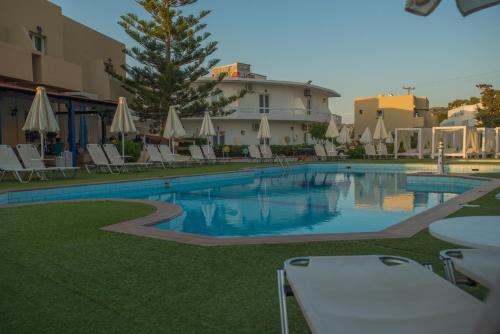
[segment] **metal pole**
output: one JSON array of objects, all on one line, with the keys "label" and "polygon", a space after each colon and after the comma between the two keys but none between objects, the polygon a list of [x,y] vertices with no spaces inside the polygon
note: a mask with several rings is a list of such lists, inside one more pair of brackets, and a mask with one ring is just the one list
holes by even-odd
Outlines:
[{"label": "metal pole", "polygon": [[40,133],[41,149],[41,158],[43,161],[44,157],[44,135],[42,131],[38,132]]},{"label": "metal pole", "polygon": [[441,140],[438,145],[438,151],[437,170],[438,174],[444,174],[444,145],[442,140]]},{"label": "metal pole", "polygon": [[283,269],[279,269],[278,271],[277,269],[277,276],[278,286],[279,298],[280,314],[282,334],[288,334],[289,332],[288,324],[287,309],[286,301],[285,282],[285,273]]},{"label": "metal pole", "polygon": [[124,137],[124,133],[122,130],[121,134],[122,144],[122,159],[125,159],[125,153],[124,155],[125,146]]}]

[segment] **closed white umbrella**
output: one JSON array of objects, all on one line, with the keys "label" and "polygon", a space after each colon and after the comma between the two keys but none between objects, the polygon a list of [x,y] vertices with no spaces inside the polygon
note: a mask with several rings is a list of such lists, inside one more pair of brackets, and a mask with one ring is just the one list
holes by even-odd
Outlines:
[{"label": "closed white umbrella", "polygon": [[379,117],[377,121],[377,122],[373,136],[373,139],[381,141],[387,138],[388,136],[384,122],[382,117]]},{"label": "closed white umbrella", "polygon": [[174,106],[169,107],[169,114],[168,114],[163,134],[163,137],[169,139],[170,143],[171,150],[174,151],[173,142],[173,138],[180,138],[185,137],[186,133],[178,116]]},{"label": "closed white umbrella", "polygon": [[270,128],[268,120],[266,115],[263,115],[260,122],[259,130],[257,135],[257,139],[261,140],[262,139],[270,139],[271,137]]},{"label": "closed white umbrella", "polygon": [[349,134],[349,130],[345,124],[342,128],[338,137],[337,140],[340,144],[342,144],[346,145],[351,143],[351,139]]},{"label": "closed white umbrella", "polygon": [[60,129],[50,104],[44,87],[37,87],[35,97],[30,108],[29,112],[22,130],[25,131],[36,131],[40,133],[41,147],[41,158],[44,159],[44,136],[49,132],[59,133]]},{"label": "closed white umbrella", "polygon": [[367,126],[363,133],[359,141],[363,144],[371,144],[373,140],[370,128],[368,127]]},{"label": "closed white umbrella", "polygon": [[209,112],[205,112],[204,115],[203,121],[200,129],[199,136],[202,137],[206,137],[207,139],[208,144],[210,144],[210,142],[209,138],[216,135],[216,131],[215,130],[209,114]]},{"label": "closed white umbrella", "polygon": [[122,147],[122,156],[125,157],[124,146],[124,138],[125,134],[131,133],[135,133],[136,129],[129,109],[125,97],[119,97],[119,102],[111,125],[110,132],[113,133],[121,133]]},{"label": "closed white umbrella", "polygon": [[339,136],[339,132],[333,116],[331,116],[329,124],[325,134],[326,139],[327,138],[331,138],[331,139],[335,138]]}]

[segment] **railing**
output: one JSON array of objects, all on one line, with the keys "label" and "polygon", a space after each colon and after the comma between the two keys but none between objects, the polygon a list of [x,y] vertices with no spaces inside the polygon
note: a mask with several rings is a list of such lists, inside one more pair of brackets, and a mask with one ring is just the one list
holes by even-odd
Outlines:
[{"label": "railing", "polygon": [[[328,121],[330,117],[330,112],[322,112],[297,108],[268,108],[266,113],[260,112],[260,108],[246,107],[239,108],[226,108],[221,110],[221,114],[226,114],[223,116],[214,116],[215,119],[236,119],[259,120],[265,114],[269,120],[284,120],[307,121],[314,121],[321,122]],[[196,118],[202,118],[201,117],[194,117]]]}]

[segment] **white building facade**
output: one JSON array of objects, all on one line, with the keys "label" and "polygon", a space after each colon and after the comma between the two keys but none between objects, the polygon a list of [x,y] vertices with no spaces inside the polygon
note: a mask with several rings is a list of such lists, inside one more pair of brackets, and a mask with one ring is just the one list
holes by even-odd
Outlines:
[{"label": "white building facade", "polygon": [[[258,144],[257,134],[262,115],[266,115],[269,121],[271,133],[270,145],[292,145],[308,143],[313,143],[307,130],[310,124],[316,122],[328,122],[332,115],[336,118],[337,124],[341,124],[341,117],[332,114],[329,106],[329,98],[340,97],[338,93],[330,89],[306,83],[284,81],[268,80],[265,76],[249,73],[249,65],[243,64],[232,64],[236,66],[244,65],[248,71],[243,73],[231,74],[218,85],[225,97],[236,95],[244,88],[249,91],[244,97],[225,107],[223,111],[230,113],[224,116],[213,116],[212,120],[217,133],[213,140],[213,144],[241,145]],[[182,122],[186,130],[188,137],[197,137],[202,121],[201,117],[195,118],[183,118]],[[201,80],[213,80],[211,77]]]},{"label": "white building facade", "polygon": [[482,108],[482,103],[470,105],[463,105],[456,108],[450,109],[447,114],[448,118],[444,120],[440,123],[440,126],[476,126],[476,116],[478,109]]}]

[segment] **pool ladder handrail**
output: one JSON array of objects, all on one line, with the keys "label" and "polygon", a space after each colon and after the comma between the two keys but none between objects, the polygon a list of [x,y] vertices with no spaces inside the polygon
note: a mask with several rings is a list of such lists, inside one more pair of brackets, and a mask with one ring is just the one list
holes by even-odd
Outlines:
[{"label": "pool ladder handrail", "polygon": [[282,169],[284,172],[288,172],[290,170],[290,166],[285,156],[276,154],[278,155],[275,155],[275,162],[277,161],[280,165]]}]

